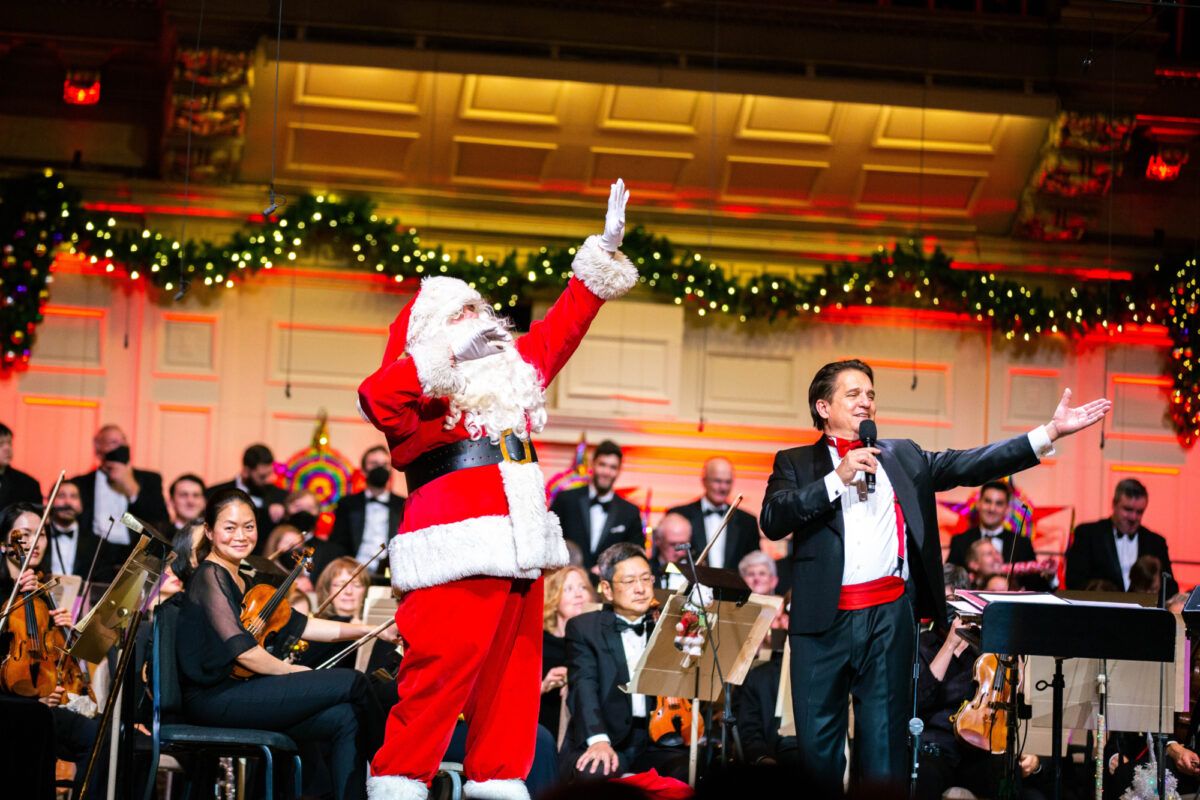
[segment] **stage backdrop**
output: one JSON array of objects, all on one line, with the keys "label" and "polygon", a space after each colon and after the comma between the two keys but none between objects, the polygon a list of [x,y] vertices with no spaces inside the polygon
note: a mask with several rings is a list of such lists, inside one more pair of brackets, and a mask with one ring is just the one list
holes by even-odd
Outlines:
[{"label": "stage backdrop", "polygon": [[[1200,456],[1180,449],[1164,418],[1168,381],[1162,374],[1161,345],[1153,339],[1047,340],[1036,352],[1020,351],[982,327],[939,315],[875,310],[801,326],[752,326],[700,320],[682,307],[640,299],[608,304],[572,362],[550,390],[551,423],[538,443],[548,475],[566,465],[582,433],[593,443],[610,437],[624,446],[627,460],[618,486],[636,488],[633,499],[640,504],[651,489],[655,522],[663,508],[698,497],[701,463],[710,455],[723,454],[737,465],[735,490],[745,493],[745,508],[757,513],[775,450],[814,439],[805,393],[812,374],[825,361],[862,357],[875,366],[881,436],[912,438],[928,449],[963,448],[1021,433],[1047,420],[1066,385],[1082,400],[1106,394],[1116,402],[1102,449],[1098,429],[1069,440],[1042,466],[1016,478],[1033,505],[1068,507],[1039,521],[1036,547],[1051,553],[1063,549],[1073,509],[1078,523],[1107,515],[1114,483],[1135,476],[1150,489],[1146,525],[1166,535],[1176,562],[1200,561],[1186,485],[1198,485]],[[160,470],[167,482],[186,470],[217,482],[235,474],[245,445],[264,441],[280,460],[310,443],[316,411],[327,408],[333,445],[353,458],[380,439],[356,414],[354,388],[378,364],[388,325],[408,295],[374,277],[308,269],[270,274],[204,304],[194,297],[160,306],[109,279],[60,268],[30,369],[0,383],[0,417],[16,431],[16,464],[49,485],[60,467],[70,474],[92,468],[91,435],[101,423],[119,423],[130,435],[135,465]],[[1180,564],[1176,573],[1184,586],[1200,582],[1200,567]],[[943,542],[958,519],[945,510]],[[973,491],[960,488],[943,499],[963,499]]]}]

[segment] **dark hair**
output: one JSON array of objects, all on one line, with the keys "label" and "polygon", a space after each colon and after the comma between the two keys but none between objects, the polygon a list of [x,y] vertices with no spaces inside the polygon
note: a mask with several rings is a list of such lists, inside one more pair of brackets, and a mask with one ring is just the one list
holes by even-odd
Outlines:
[{"label": "dark hair", "polygon": [[1161,579],[1162,565],[1158,558],[1152,555],[1144,555],[1136,560],[1130,569],[1129,578],[1129,591],[1149,593],[1157,591]]},{"label": "dark hair", "polygon": [[600,576],[605,581],[612,582],[616,567],[619,563],[632,558],[639,558],[649,564],[649,560],[643,548],[630,542],[619,542],[605,549],[598,557],[597,565]]},{"label": "dark hair", "polygon": [[194,538],[195,528],[202,526],[199,520],[186,523],[174,536],[172,542],[172,550],[175,556],[169,567],[179,580],[186,586],[197,565],[192,561],[198,549]]},{"label": "dark hair", "polygon": [[389,459],[389,465],[391,456],[390,451],[383,445],[375,445],[364,451],[360,459],[360,467],[365,473],[366,469],[366,460],[368,455],[374,452],[379,451],[383,452]]},{"label": "dark hair", "polygon": [[949,563],[945,563],[943,569],[943,577],[944,587],[957,590],[970,588],[971,583],[970,578],[967,572],[963,567]]},{"label": "dark hair", "polygon": [[1134,500],[1148,497],[1148,492],[1145,486],[1138,480],[1131,478],[1127,478],[1119,481],[1114,490],[1113,502],[1116,503],[1123,497]]},{"label": "dark hair", "polygon": [[980,487],[979,494],[981,499],[984,492],[990,490],[996,490],[1005,493],[1006,500],[1011,501],[1012,497],[1012,487],[1005,481],[995,480],[986,482]]},{"label": "dark hair", "polygon": [[[209,532],[214,531],[217,518],[225,508],[236,503],[241,503],[247,506],[253,511],[255,507],[251,498],[246,492],[236,488],[228,488],[220,491],[213,495],[207,502],[203,518],[204,524]],[[211,551],[211,541],[206,535],[195,544],[195,557],[197,564],[205,560]]]},{"label": "dark hair", "polygon": [[264,465],[274,465],[274,457],[271,451],[266,445],[260,444],[255,444],[248,447],[243,453],[242,462],[243,468],[252,469]]},{"label": "dark hair", "polygon": [[836,387],[838,376],[842,371],[853,370],[864,372],[873,383],[874,377],[872,368],[862,360],[854,359],[827,363],[818,370],[810,384],[808,395],[810,410],[814,426],[819,431],[824,431],[825,419],[818,413],[816,405],[818,400],[832,401],[834,391]]},{"label": "dark hair", "polygon": [[8,426],[1,422],[0,423],[0,438],[6,437],[13,438],[13,432]]},{"label": "dark hair", "polygon": [[183,482],[192,482],[199,485],[202,494],[207,493],[207,488],[203,480],[198,476],[192,473],[184,473],[176,478],[169,486],[168,496],[172,498],[178,485]]},{"label": "dark hair", "polygon": [[44,510],[43,506],[24,501],[20,501],[9,504],[0,512],[0,541],[7,545],[8,537],[17,519],[24,513],[32,513],[40,517]]},{"label": "dark hair", "polygon": [[593,453],[592,458],[593,463],[598,457],[609,455],[615,455],[619,461],[624,459],[621,447],[611,440],[602,440],[596,447]]}]

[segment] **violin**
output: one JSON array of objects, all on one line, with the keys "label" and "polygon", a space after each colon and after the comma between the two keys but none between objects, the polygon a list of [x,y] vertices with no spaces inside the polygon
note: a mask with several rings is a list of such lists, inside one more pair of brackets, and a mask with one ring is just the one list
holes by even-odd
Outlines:
[{"label": "violin", "polygon": [[[693,714],[698,713],[694,708],[692,701],[686,698],[670,697],[659,697],[655,710],[649,719],[649,731],[652,741],[665,743],[691,745],[691,730]],[[704,726],[702,718],[698,723],[698,736],[704,736]],[[666,737],[672,737],[664,742]]]},{"label": "violin", "polygon": [[976,659],[973,669],[973,676],[978,685],[976,695],[964,703],[952,719],[956,735],[965,742],[992,754],[1004,754],[1007,748],[1010,705],[1015,687],[1012,677],[1016,669],[1009,659],[1002,660],[997,654],[984,653]]},{"label": "violin", "polygon": [[[311,568],[314,548],[306,547],[296,552],[296,564],[279,587],[272,587],[268,584],[258,584],[248,589],[243,598],[240,620],[246,631],[252,635],[260,646],[264,646],[267,639],[279,633],[291,618],[292,610],[286,599],[293,584],[302,572]],[[235,662],[231,676],[238,679],[248,679],[256,674],[252,671]]]}]

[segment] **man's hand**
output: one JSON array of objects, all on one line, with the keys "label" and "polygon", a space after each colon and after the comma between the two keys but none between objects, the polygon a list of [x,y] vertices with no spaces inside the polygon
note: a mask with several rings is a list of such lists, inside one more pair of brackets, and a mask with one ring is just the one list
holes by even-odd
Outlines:
[{"label": "man's hand", "polygon": [[135,479],[132,467],[128,464],[111,461],[103,461],[100,466],[100,470],[104,473],[113,489],[130,499],[137,497],[140,488]]},{"label": "man's hand", "polygon": [[65,696],[65,689],[60,685],[55,687],[54,691],[49,695],[45,697],[39,698],[39,701],[52,708],[56,707],[62,704]]},{"label": "man's hand", "polygon": [[1102,420],[1112,407],[1111,401],[1102,398],[1073,409],[1069,406],[1072,396],[1071,390],[1066,388],[1050,422],[1043,427],[1052,442],[1061,436],[1067,436],[1090,426]]},{"label": "man's hand", "polygon": [[618,768],[619,760],[615,751],[608,742],[597,742],[589,746],[576,763],[576,768],[581,773],[609,775],[615,772]]},{"label": "man's hand", "polygon": [[1034,754],[1022,754],[1019,759],[1019,765],[1022,777],[1027,778],[1039,769],[1040,765],[1040,758]]},{"label": "man's hand", "polygon": [[1174,761],[1179,771],[1191,776],[1200,775],[1200,755],[1193,751],[1177,743],[1173,743],[1169,744],[1166,751],[1168,756]]},{"label": "man's hand", "polygon": [[850,485],[858,471],[875,473],[877,469],[877,457],[881,450],[874,447],[862,447],[848,452],[836,469],[836,473],[845,485]]},{"label": "man's hand", "polygon": [[614,253],[620,248],[623,240],[625,221],[625,210],[630,194],[626,189],[622,179],[618,178],[616,182],[611,185],[604,231],[600,238],[600,244],[607,252]]},{"label": "man's hand", "polygon": [[546,674],[542,681],[541,692],[546,693],[555,689],[560,688],[565,685],[567,678],[567,668],[564,666],[550,668]]}]

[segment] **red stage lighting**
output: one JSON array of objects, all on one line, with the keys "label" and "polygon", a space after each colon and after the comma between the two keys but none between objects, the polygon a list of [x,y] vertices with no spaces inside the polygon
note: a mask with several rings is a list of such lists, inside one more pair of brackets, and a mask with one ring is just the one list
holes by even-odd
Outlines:
[{"label": "red stage lighting", "polygon": [[1146,177],[1152,180],[1161,181],[1172,181],[1178,178],[1183,166],[1188,160],[1188,151],[1181,147],[1173,147],[1161,146],[1156,154],[1150,156],[1146,169]]},{"label": "red stage lighting", "polygon": [[99,102],[101,90],[101,82],[99,72],[92,70],[72,70],[67,73],[63,87],[63,99],[67,104],[78,105],[94,105]]}]

